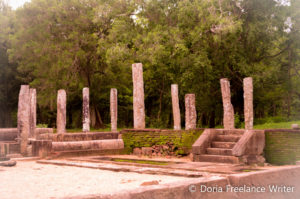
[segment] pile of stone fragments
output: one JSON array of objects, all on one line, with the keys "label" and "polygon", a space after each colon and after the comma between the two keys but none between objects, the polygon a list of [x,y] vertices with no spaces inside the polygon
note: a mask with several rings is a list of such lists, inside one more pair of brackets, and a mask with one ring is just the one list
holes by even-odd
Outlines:
[{"label": "pile of stone fragments", "polygon": [[175,147],[173,143],[169,143],[169,142],[163,145],[155,145],[151,147],[143,147],[139,148],[139,147],[133,149],[133,155],[142,156],[151,156],[149,157],[155,156],[159,157],[163,156],[165,157],[172,156],[176,155],[175,150],[178,148],[176,147]]}]

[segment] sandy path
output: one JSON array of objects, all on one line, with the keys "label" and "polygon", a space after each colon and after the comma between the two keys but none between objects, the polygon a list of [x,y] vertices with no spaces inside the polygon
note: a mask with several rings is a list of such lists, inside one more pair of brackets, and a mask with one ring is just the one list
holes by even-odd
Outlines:
[{"label": "sandy path", "polygon": [[96,169],[82,168],[63,166],[47,165],[35,163],[34,161],[24,162],[19,161],[15,167],[8,168],[4,167],[0,167],[0,199],[16,199],[20,198],[24,199],[39,198],[51,198],[73,196],[93,194],[108,194],[120,191],[140,188],[143,182],[147,182],[155,180],[159,181],[159,184],[163,184],[172,182],[189,180],[189,178],[157,175],[141,174],[126,172],[115,172]]}]

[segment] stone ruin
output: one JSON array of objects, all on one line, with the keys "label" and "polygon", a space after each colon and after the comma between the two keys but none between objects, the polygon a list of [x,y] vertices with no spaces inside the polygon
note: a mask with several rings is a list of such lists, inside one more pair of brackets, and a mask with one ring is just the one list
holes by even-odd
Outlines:
[{"label": "stone ruin", "polygon": [[233,106],[231,103],[231,96],[230,87],[230,83],[227,78],[224,78],[220,80],[222,97],[223,103],[223,114],[224,112],[223,121],[224,129],[234,129],[234,111]]},{"label": "stone ruin", "polygon": [[89,88],[85,87],[84,89],[83,87],[83,94],[82,113],[83,132],[87,132],[90,131],[90,117],[89,100]]},{"label": "stone ruin", "polygon": [[56,122],[57,128],[57,133],[65,133],[66,131],[66,107],[67,100],[66,91],[62,89],[60,89],[57,94],[57,124]]},{"label": "stone ruin", "polygon": [[115,88],[111,88],[110,93],[110,107],[111,123],[111,130],[112,132],[116,132],[117,130],[117,119],[118,109],[117,111],[118,104],[117,93],[117,89]]},{"label": "stone ruin", "polygon": [[[20,149],[20,153],[24,156],[32,155],[45,156],[51,154],[51,152],[97,150],[104,150],[121,149],[125,146],[118,133],[117,126],[118,105],[117,92],[117,88],[111,88],[110,94],[111,133],[97,132],[90,133],[89,88],[85,87],[82,91],[83,96],[82,107],[82,132],[69,134],[66,133],[66,111],[67,95],[65,89],[58,90],[57,97],[57,134],[52,134],[54,129],[44,129],[36,128],[36,90],[26,85],[22,85],[20,91],[18,109],[18,118],[17,139]],[[143,75],[143,67],[141,63],[132,64],[133,92],[133,107],[134,129],[138,130],[142,130],[146,128],[145,119],[144,88]],[[225,130],[234,130],[234,109],[231,103],[230,84],[228,79],[224,78],[220,80],[224,114],[223,122]],[[253,130],[253,87],[252,78],[249,77],[244,79],[244,101],[245,123],[245,129],[249,130]],[[196,129],[197,124],[196,99],[195,93],[185,94],[185,129],[188,130]],[[173,116],[174,126],[174,130],[181,130],[181,122],[178,91],[178,84],[171,84],[171,95]],[[3,154],[4,149],[0,150]]]},{"label": "stone ruin", "polygon": [[132,65],[132,69],[133,89],[133,101],[134,123],[134,129],[144,129],[145,127],[145,110],[144,99],[144,91],[143,72],[143,68],[141,63],[137,63]]},{"label": "stone ruin", "polygon": [[172,106],[173,113],[174,129],[175,130],[181,130],[181,119],[179,103],[178,90],[178,85],[176,84],[172,84],[171,87]]}]

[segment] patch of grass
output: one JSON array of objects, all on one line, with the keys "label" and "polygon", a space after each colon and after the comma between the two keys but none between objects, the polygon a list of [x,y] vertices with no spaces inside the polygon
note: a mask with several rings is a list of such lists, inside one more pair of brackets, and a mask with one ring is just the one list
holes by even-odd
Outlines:
[{"label": "patch of grass", "polygon": [[141,160],[125,159],[117,158],[113,158],[112,161],[119,162],[124,162],[135,163],[144,164],[159,165],[167,165],[170,163],[166,162],[158,161],[145,160]]},{"label": "patch of grass", "polygon": [[254,125],[254,129],[291,129],[291,125],[294,124],[298,124],[300,127],[300,120],[296,121],[282,122],[274,123],[276,122],[263,123],[265,124]]},{"label": "patch of grass", "polygon": [[[110,128],[96,129],[92,128],[91,127],[90,132],[109,132],[112,130]],[[75,129],[66,129],[67,132],[70,133],[82,132],[82,129],[81,128],[77,128]],[[117,129],[119,131],[123,129]]]},{"label": "patch of grass", "polygon": [[39,128],[48,128],[48,125],[46,124],[37,124],[36,127]]}]

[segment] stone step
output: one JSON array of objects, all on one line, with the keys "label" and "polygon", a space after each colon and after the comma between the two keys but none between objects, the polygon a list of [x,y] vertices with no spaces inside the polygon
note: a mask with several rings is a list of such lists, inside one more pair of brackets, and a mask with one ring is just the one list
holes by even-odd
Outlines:
[{"label": "stone step", "polygon": [[224,135],[240,135],[240,136],[244,134],[244,130],[239,130],[235,129],[237,130],[225,130],[221,133]]},{"label": "stone step", "polygon": [[206,151],[207,149],[207,154],[212,155],[219,155],[230,156],[232,155],[232,151],[231,149],[215,148],[207,148]]},{"label": "stone step", "polygon": [[232,149],[236,143],[237,142],[219,142],[215,141],[213,142],[212,143],[212,147],[210,148],[219,148]]},{"label": "stone step", "polygon": [[242,136],[238,135],[216,135],[215,139],[214,140],[214,141],[229,142],[237,142],[240,138]]},{"label": "stone step", "polygon": [[23,156],[21,154],[17,153],[13,154],[7,154],[6,157],[13,158],[23,158]]},{"label": "stone step", "polygon": [[65,133],[57,134],[47,133],[39,135],[38,140],[51,140],[54,142],[65,142],[84,141],[101,140],[114,139],[118,139],[119,135],[119,133],[117,132],[87,132],[85,133],[80,132],[76,133]]},{"label": "stone step", "polygon": [[224,163],[239,164],[239,160],[238,157],[233,156],[229,156],[213,155],[209,155],[203,154],[205,155],[195,155],[193,156],[194,160],[194,161],[199,162],[215,162]]}]

